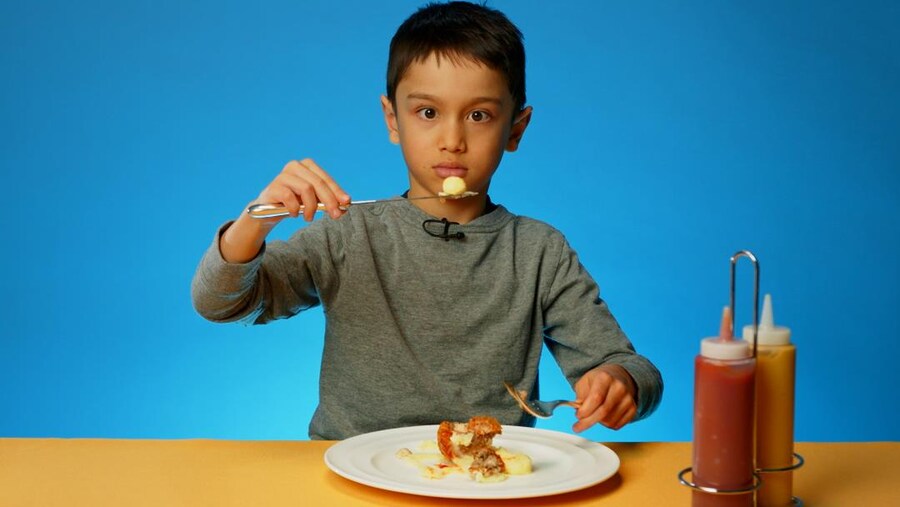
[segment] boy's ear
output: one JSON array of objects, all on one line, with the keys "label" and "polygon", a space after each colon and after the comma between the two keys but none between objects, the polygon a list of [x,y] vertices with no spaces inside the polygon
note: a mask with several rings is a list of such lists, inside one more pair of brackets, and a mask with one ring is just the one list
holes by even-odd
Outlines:
[{"label": "boy's ear", "polygon": [[390,142],[394,144],[399,144],[400,140],[397,119],[392,103],[386,96],[382,95],[381,97],[381,101],[385,122],[388,129]]},{"label": "boy's ear", "polygon": [[516,151],[531,118],[533,110],[531,106],[527,106],[520,112],[518,114],[514,120],[506,146],[506,151],[511,152]]}]

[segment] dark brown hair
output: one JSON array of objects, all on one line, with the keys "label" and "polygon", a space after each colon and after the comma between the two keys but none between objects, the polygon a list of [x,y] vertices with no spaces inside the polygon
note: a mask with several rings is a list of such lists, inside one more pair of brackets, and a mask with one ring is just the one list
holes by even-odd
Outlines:
[{"label": "dark brown hair", "polygon": [[526,100],[525,87],[525,54],[521,32],[502,12],[482,5],[460,1],[444,3],[431,3],[419,9],[401,24],[391,41],[387,74],[387,98],[395,103],[397,86],[411,63],[424,60],[433,54],[456,61],[462,58],[471,58],[501,73],[506,77],[509,90],[514,100],[514,114],[523,108]]}]

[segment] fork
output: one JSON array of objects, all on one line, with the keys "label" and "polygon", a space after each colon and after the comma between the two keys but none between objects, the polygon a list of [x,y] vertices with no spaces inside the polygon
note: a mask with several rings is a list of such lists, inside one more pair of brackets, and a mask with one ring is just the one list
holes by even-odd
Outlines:
[{"label": "fork", "polygon": [[570,406],[576,409],[580,408],[581,404],[577,401],[563,400],[543,401],[539,400],[526,400],[527,392],[523,391],[517,391],[513,385],[508,382],[503,383],[509,393],[516,401],[525,412],[539,418],[548,418],[552,416],[554,410],[561,405]]},{"label": "fork", "polygon": [[[431,195],[415,197],[400,197],[381,199],[357,200],[338,207],[345,212],[348,206],[380,203],[387,202],[395,202],[428,199],[441,199],[456,200],[478,195],[478,192],[467,191],[460,194],[450,195],[442,192],[435,195]],[[246,211],[251,218],[261,219],[281,217],[291,215],[286,207],[280,204],[259,203],[249,206]],[[326,210],[324,203],[317,203],[316,208],[318,212]],[[299,208],[300,213],[304,212],[305,207],[302,204]]]}]

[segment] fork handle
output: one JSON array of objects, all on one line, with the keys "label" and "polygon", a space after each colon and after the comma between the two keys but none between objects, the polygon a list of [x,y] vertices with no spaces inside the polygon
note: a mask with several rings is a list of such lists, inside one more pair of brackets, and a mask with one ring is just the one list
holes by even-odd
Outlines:
[{"label": "fork handle", "polygon": [[[256,204],[248,207],[246,211],[249,216],[259,219],[281,217],[290,215],[290,213],[285,206],[273,204]],[[317,203],[316,208],[316,212],[324,211],[326,208],[323,203]],[[301,205],[299,209],[300,214],[304,212],[305,206]],[[339,206],[339,209],[346,211],[347,206]]]}]

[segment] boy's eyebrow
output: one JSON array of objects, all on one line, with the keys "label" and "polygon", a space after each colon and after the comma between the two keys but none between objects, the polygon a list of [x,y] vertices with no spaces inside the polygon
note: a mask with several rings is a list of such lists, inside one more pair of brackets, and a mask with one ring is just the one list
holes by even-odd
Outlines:
[{"label": "boy's eyebrow", "polygon": [[[434,102],[440,102],[440,99],[437,97],[429,94],[423,93],[412,92],[407,95],[407,99],[417,99],[429,101]],[[483,97],[477,97],[472,100],[472,103],[478,103],[487,102],[494,103],[499,106],[504,105],[501,99],[494,97],[485,96]]]}]

